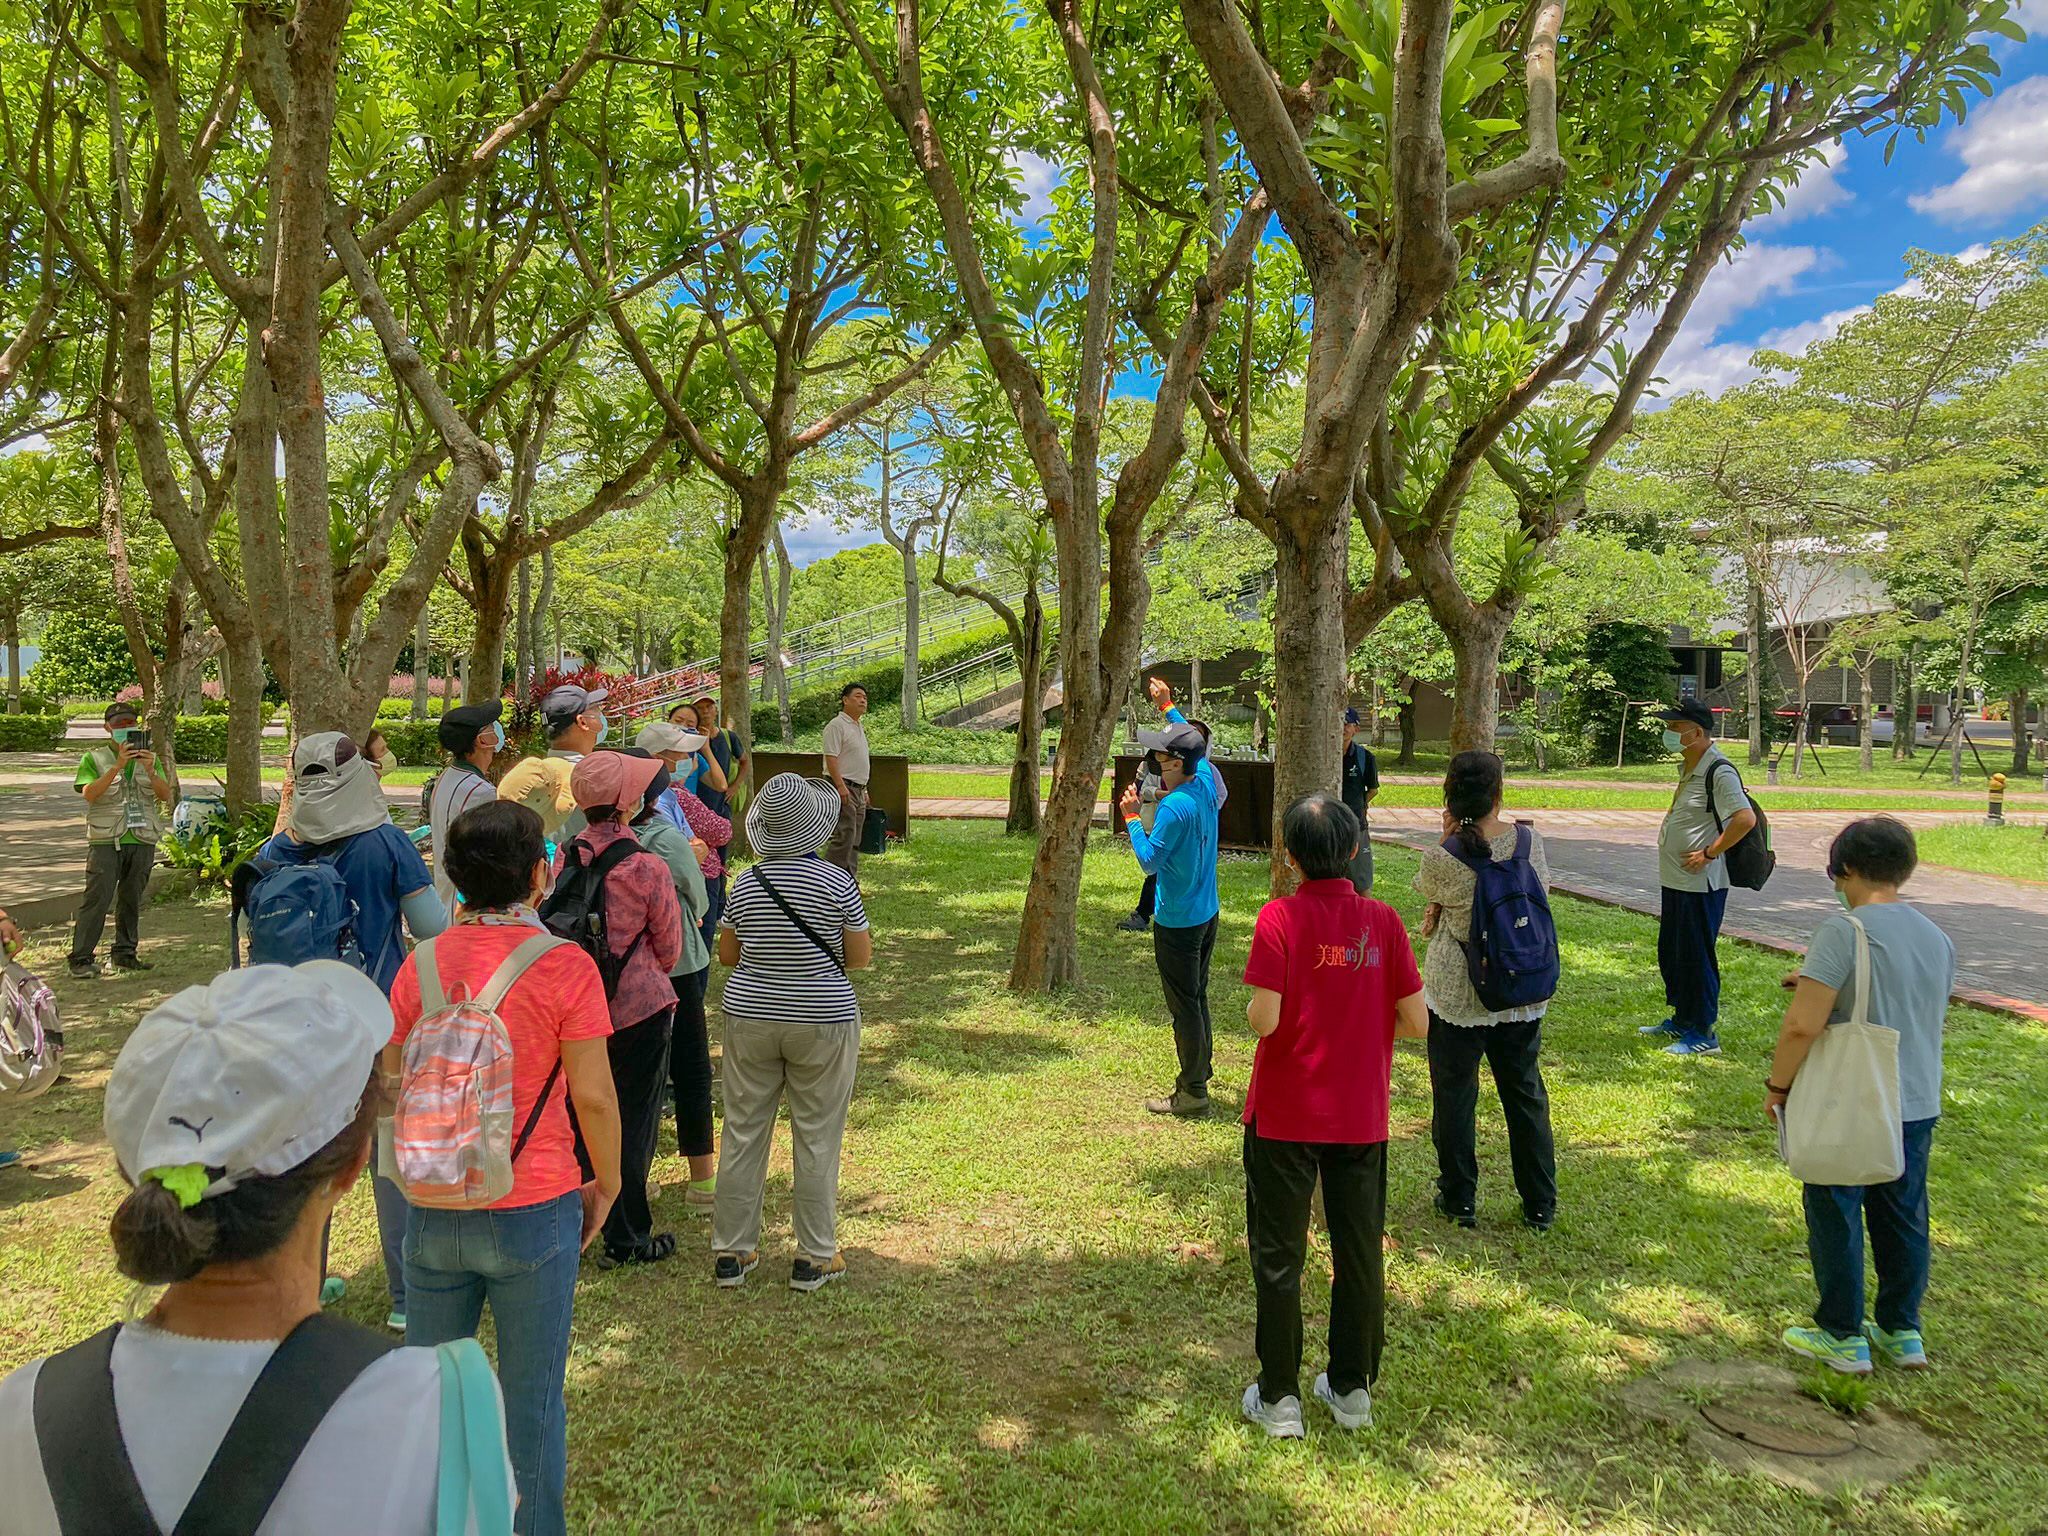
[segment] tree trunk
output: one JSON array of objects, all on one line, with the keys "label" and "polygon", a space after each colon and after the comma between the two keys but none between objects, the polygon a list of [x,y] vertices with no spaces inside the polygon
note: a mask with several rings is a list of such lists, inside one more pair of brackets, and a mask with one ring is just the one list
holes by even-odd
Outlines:
[{"label": "tree trunk", "polygon": [[4,629],[4,637],[8,669],[8,712],[16,714],[21,713],[20,614],[18,607],[10,605],[0,617],[0,629]]},{"label": "tree trunk", "polygon": [[1962,641],[1954,696],[1955,702],[1951,720],[1950,781],[1954,787],[1962,784],[1962,763],[1967,716],[1966,691],[1974,656],[1974,645],[1982,618],[1982,608],[1972,608]]},{"label": "tree trunk", "polygon": [[[722,720],[748,743],[752,741],[753,700],[750,674],[751,590],[755,553],[741,548],[737,540],[729,537],[724,553],[719,665]],[[777,665],[778,644],[772,642],[768,649],[768,665]]]},{"label": "tree trunk", "polygon": [[1793,778],[1797,779],[1802,776],[1804,757],[1807,748],[1810,684],[1811,678],[1810,673],[1802,669],[1799,682],[1798,703],[1798,713],[1794,728]]},{"label": "tree trunk", "polygon": [[1872,680],[1875,660],[1859,670],[1859,737],[1861,770],[1867,774],[1874,771],[1874,714]]},{"label": "tree trunk", "polygon": [[920,586],[916,555],[916,537],[914,528],[906,534],[899,547],[902,562],[905,599],[904,624],[904,646],[900,703],[900,720],[905,734],[915,733],[919,724]]},{"label": "tree trunk", "polygon": [[1746,673],[1746,705],[1748,729],[1748,761],[1752,766],[1762,763],[1767,755],[1763,721],[1763,630],[1765,621],[1764,598],[1760,583],[1751,577],[1749,597],[1749,616],[1745,641]]},{"label": "tree trunk", "polygon": [[1494,750],[1498,720],[1498,684],[1501,656],[1512,615],[1504,610],[1485,606],[1475,608],[1469,621],[1447,632],[1454,656],[1454,695],[1449,750]]},{"label": "tree trunk", "polygon": [[1202,715],[1202,658],[1197,654],[1191,658],[1189,690],[1190,700],[1190,716],[1198,718]]},{"label": "tree trunk", "polygon": [[429,718],[431,691],[431,640],[429,628],[429,608],[423,605],[415,626],[414,648],[412,718],[417,721]]},{"label": "tree trunk", "polygon": [[[1270,882],[1274,896],[1286,895],[1295,885],[1280,835],[1280,820],[1286,806],[1305,794],[1341,789],[1342,719],[1346,690],[1344,607],[1350,518],[1316,518],[1311,507],[1295,515],[1275,505],[1276,592],[1273,624],[1275,736]],[[1315,537],[1304,543],[1297,536],[1302,523],[1310,525]]]},{"label": "tree trunk", "polygon": [[1019,704],[1020,712],[1016,749],[1011,771],[1005,829],[1007,835],[1036,836],[1041,824],[1040,765],[1042,756],[1045,680],[1044,609],[1034,584],[1025,596],[1022,622],[1015,647],[1022,681]]},{"label": "tree trunk", "polygon": [[534,601],[530,652],[537,673],[549,667],[558,667],[560,662],[560,633],[558,616],[554,628],[554,653],[543,662],[542,656],[548,635],[548,621],[554,606],[555,564],[553,546],[541,550],[541,575]]},{"label": "tree trunk", "polygon": [[1408,685],[1409,690],[1398,709],[1397,720],[1400,737],[1400,747],[1395,761],[1397,766],[1412,766],[1416,759],[1417,733],[1416,703],[1413,692],[1416,682],[1410,678]]},{"label": "tree trunk", "polygon": [[[225,798],[231,814],[262,804],[261,772],[262,714],[264,680],[262,647],[253,626],[222,626],[226,646],[222,656],[223,682],[229,708]],[[294,705],[293,722],[295,732],[304,733]]]},{"label": "tree trunk", "polygon": [[529,687],[532,674],[533,648],[531,557],[522,559],[518,562],[516,608],[514,619],[514,679],[513,694],[515,698],[524,698]]},{"label": "tree trunk", "polygon": [[2013,736],[2013,744],[2011,773],[2016,776],[2025,774],[2029,767],[2029,741],[2026,722],[2030,693],[2029,689],[2021,688],[2008,695],[2009,718]]},{"label": "tree trunk", "polygon": [[1917,642],[1909,647],[1904,661],[1907,678],[1905,707],[1902,712],[1897,706],[1898,691],[1895,673],[1894,694],[1894,738],[1892,754],[1895,761],[1908,761],[1913,757],[1917,729],[1918,693]]}]

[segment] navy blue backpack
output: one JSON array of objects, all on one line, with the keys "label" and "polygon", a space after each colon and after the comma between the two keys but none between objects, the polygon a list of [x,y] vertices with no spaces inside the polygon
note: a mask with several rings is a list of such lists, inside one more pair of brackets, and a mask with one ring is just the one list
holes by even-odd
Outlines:
[{"label": "navy blue backpack", "polygon": [[247,963],[295,965],[315,959],[339,959],[365,971],[369,969],[356,935],[358,910],[337,867],[325,857],[299,864],[252,857],[236,868],[231,885],[231,952],[234,965],[243,964],[239,925],[246,923],[249,938]]},{"label": "navy blue backpack", "polygon": [[1463,850],[1454,834],[1441,846],[1473,872],[1475,885],[1468,936],[1460,942],[1465,952],[1469,979],[1482,1004],[1493,1013],[1544,1003],[1554,995],[1561,974],[1557,935],[1546,892],[1531,863],[1532,831],[1526,823],[1517,823],[1515,851],[1505,860],[1471,856]]}]

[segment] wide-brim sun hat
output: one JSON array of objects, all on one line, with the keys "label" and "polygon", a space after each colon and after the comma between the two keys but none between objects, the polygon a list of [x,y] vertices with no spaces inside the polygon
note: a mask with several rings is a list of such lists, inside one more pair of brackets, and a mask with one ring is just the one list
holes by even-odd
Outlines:
[{"label": "wide-brim sun hat", "polygon": [[819,852],[830,839],[839,817],[841,803],[838,791],[829,781],[785,773],[772,777],[757,793],[748,811],[746,823],[749,841],[759,857],[801,857]]},{"label": "wide-brim sun hat", "polygon": [[629,814],[637,812],[645,797],[648,787],[663,766],[658,759],[606,750],[590,753],[575,763],[570,778],[571,793],[578,808],[586,810],[616,806]]}]

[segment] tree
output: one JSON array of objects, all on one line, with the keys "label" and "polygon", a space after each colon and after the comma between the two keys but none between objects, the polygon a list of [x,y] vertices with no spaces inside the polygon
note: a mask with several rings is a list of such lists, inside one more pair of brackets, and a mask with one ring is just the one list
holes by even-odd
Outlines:
[{"label": "tree", "polygon": [[[2048,584],[2039,584],[1994,602],[1987,611],[1983,634],[1988,650],[1978,667],[1988,691],[2006,699],[2013,730],[2012,774],[2027,773],[2030,757],[2026,715],[2031,704],[2042,709],[2044,726],[2048,726]],[[2048,742],[2048,728],[2039,733]]]},{"label": "tree", "polygon": [[[1873,675],[1879,662],[1897,662],[1907,654],[1920,626],[1911,614],[1892,608],[1842,617],[1831,624],[1820,660],[1822,665],[1836,665],[1855,672],[1859,688],[1859,733],[1860,767],[1866,774],[1875,768]],[[1903,713],[1894,708],[1894,735],[1910,734],[1913,727],[1910,711]]]},{"label": "tree", "polygon": [[[1139,16],[1108,32],[1091,26],[1077,0],[1046,0],[1043,23],[989,1],[976,15],[947,17],[946,119],[935,114],[925,89],[926,34],[919,0],[894,0],[894,50],[879,52],[844,0],[829,4],[906,142],[936,212],[956,301],[970,318],[992,379],[1013,415],[1045,504],[1059,574],[1063,729],[1009,981],[1018,991],[1052,990],[1080,979],[1076,922],[1082,854],[1115,724],[1136,666],[1149,589],[1143,567],[1144,526],[1185,449],[1185,418],[1197,366],[1268,222],[1268,194],[1241,192],[1204,168],[1197,122],[1214,123],[1214,107]],[[1025,115],[1016,104],[1058,92],[1056,143],[1028,125],[1023,148],[1079,155],[1045,242],[1027,253],[1008,226],[990,230],[969,188],[1007,172],[998,169]],[[1143,443],[1122,460],[1104,506],[1104,437],[1113,350],[1125,339],[1119,317],[1133,315],[1131,343],[1163,335],[1159,316],[1169,298],[1187,307],[1171,342],[1152,344],[1162,361]],[[1183,274],[1183,257],[1211,224],[1183,211],[1191,201],[1240,210],[1226,237],[1206,241],[1206,263]],[[1124,227],[1125,181],[1137,188],[1138,216]],[[991,276],[991,255],[1001,262],[1008,293]]]}]

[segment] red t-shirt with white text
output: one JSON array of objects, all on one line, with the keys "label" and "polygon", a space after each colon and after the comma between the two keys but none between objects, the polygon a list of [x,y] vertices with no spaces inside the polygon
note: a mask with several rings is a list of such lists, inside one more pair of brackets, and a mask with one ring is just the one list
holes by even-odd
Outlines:
[{"label": "red t-shirt with white text", "polygon": [[1259,913],[1243,980],[1250,986],[1276,991],[1281,996],[1280,1025],[1257,1045],[1243,1119],[1262,1138],[1311,1143],[1366,1144],[1387,1141],[1396,1001],[1421,991],[1422,984],[1409,936],[1398,914],[1387,904],[1357,894],[1347,878],[1305,881],[1294,895],[1267,903]]}]

